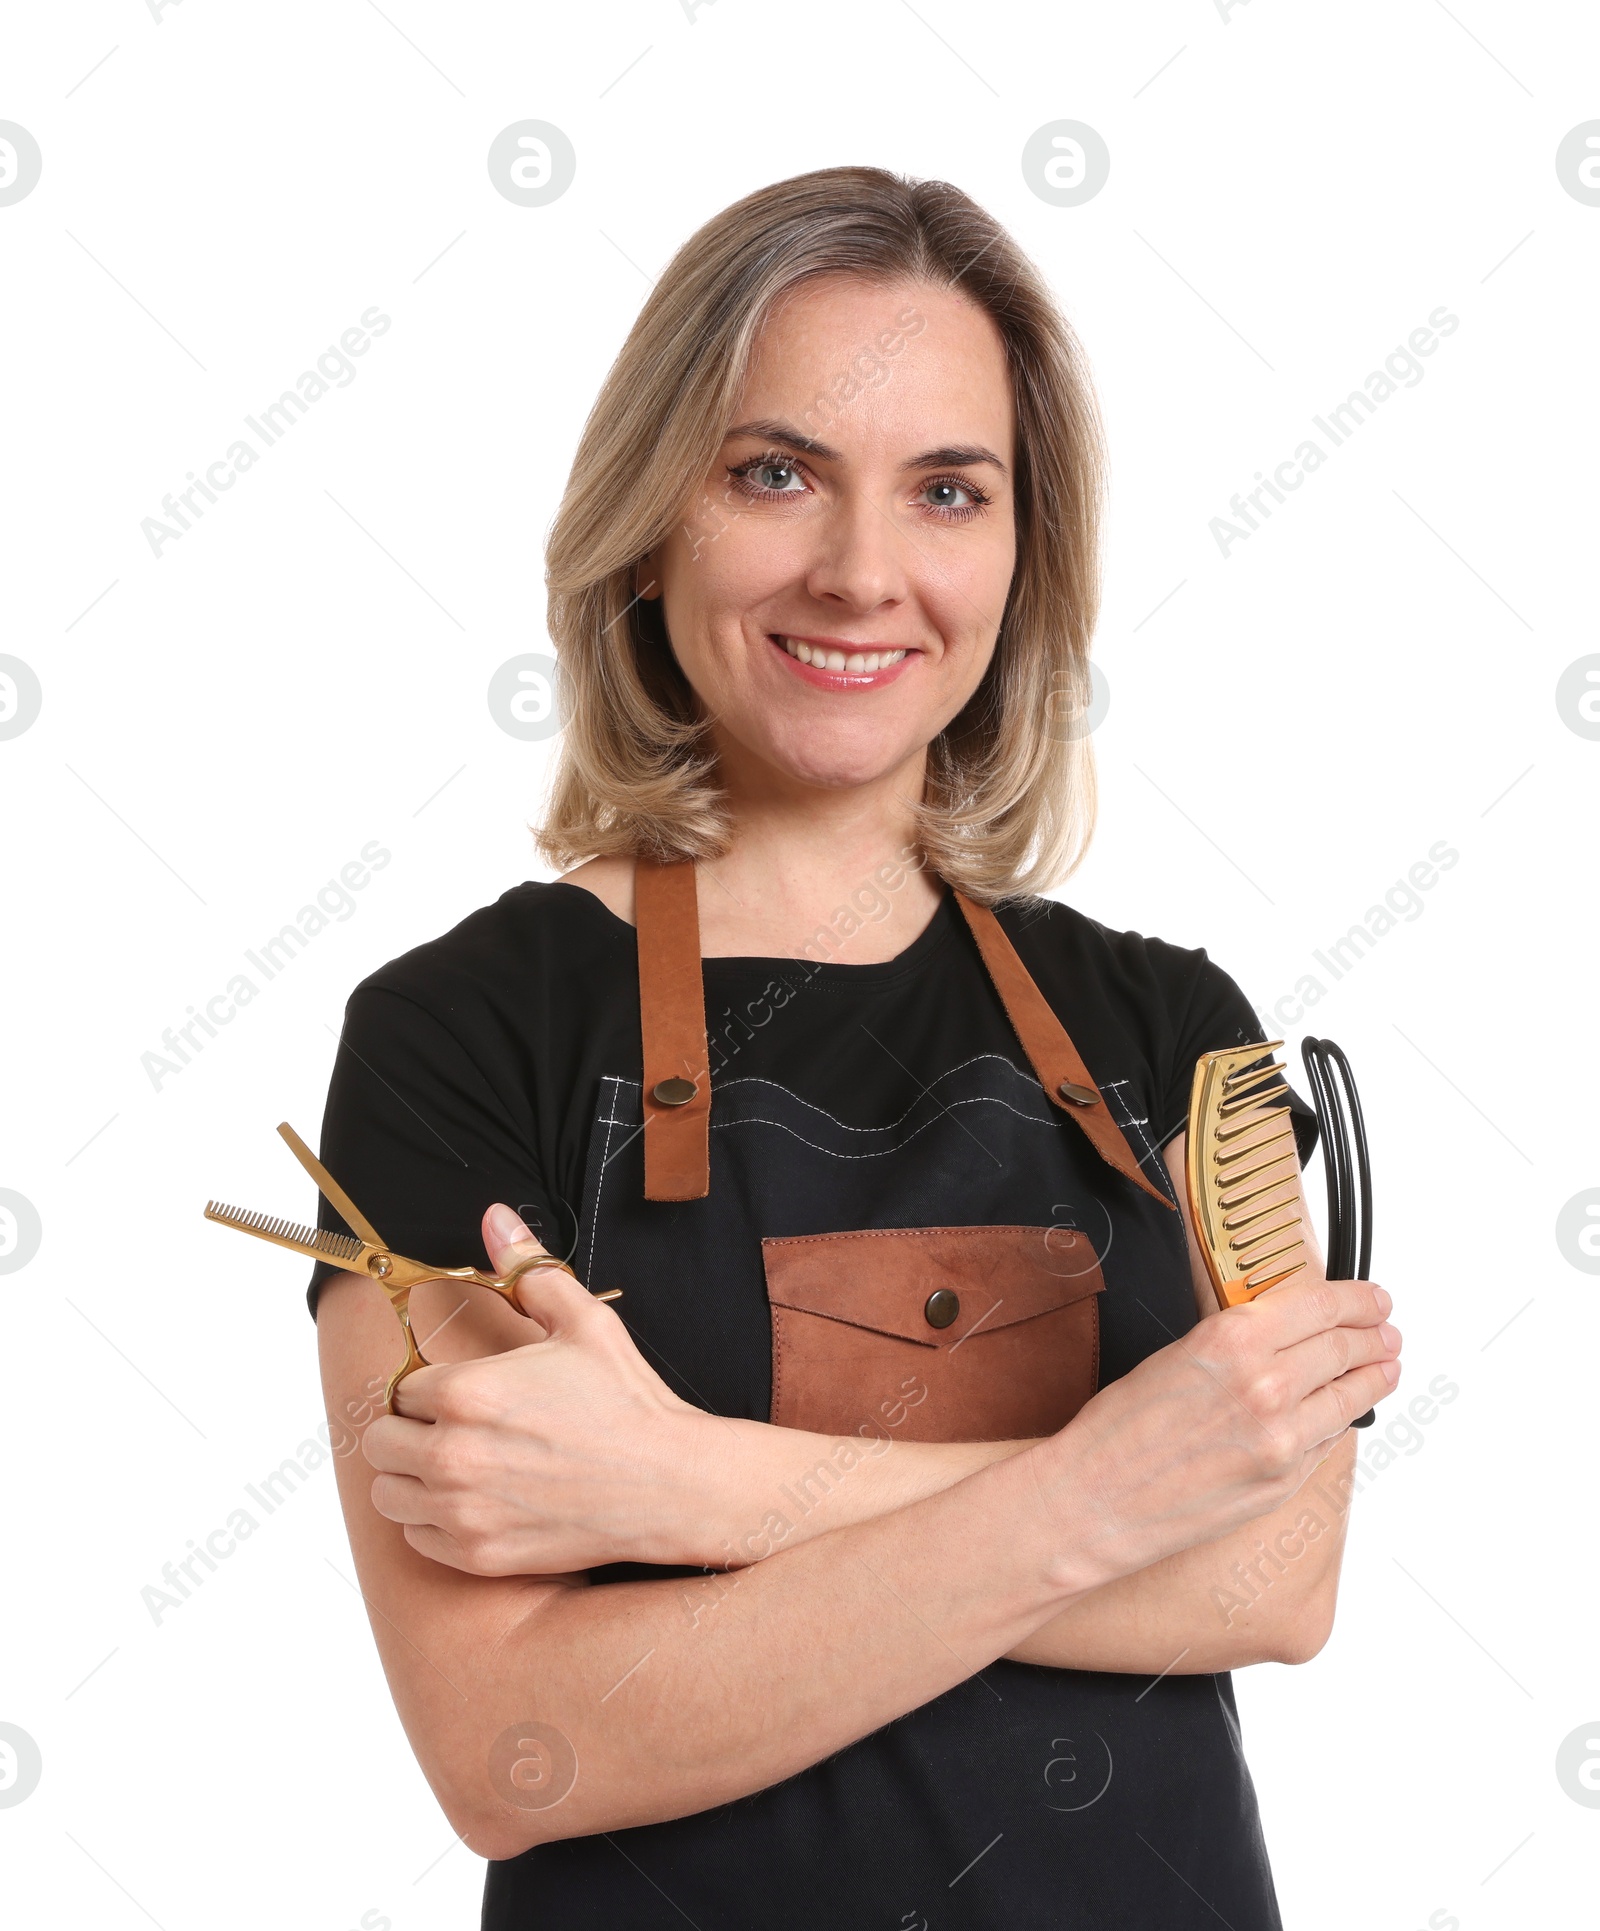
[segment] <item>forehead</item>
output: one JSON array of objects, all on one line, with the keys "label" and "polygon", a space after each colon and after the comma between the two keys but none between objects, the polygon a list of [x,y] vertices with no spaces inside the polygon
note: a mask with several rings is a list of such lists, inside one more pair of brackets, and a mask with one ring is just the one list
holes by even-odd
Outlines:
[{"label": "forehead", "polygon": [[850,455],[881,448],[884,454],[968,443],[985,444],[1011,462],[1013,399],[1003,342],[988,312],[957,291],[912,281],[874,282],[845,276],[807,281],[780,300],[758,333],[734,420],[777,419]]}]

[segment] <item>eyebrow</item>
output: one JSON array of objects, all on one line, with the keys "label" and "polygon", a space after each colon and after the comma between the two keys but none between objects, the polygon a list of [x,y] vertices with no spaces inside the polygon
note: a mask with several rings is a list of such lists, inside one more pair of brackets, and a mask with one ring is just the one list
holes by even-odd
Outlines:
[{"label": "eyebrow", "polygon": [[[758,419],[733,426],[726,433],[724,441],[747,437],[785,444],[824,461],[842,461],[838,451],[814,438],[804,435],[785,422],[774,419]],[[909,470],[936,467],[964,467],[987,463],[1005,475],[1007,467],[996,454],[983,445],[943,445],[924,452],[908,460],[902,467]]]}]

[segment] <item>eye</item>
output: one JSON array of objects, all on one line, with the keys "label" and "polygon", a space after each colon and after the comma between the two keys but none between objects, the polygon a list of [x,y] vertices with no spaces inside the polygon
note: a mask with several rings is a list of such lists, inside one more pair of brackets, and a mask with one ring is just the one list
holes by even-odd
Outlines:
[{"label": "eye", "polygon": [[730,479],[750,497],[767,499],[804,494],[807,488],[801,468],[795,461],[777,453],[768,453],[745,461],[729,469]]},{"label": "eye", "polygon": [[792,465],[785,462],[764,462],[758,464],[751,474],[758,487],[777,493],[791,493],[795,487],[803,487],[798,471]]},{"label": "eye", "polygon": [[964,520],[985,508],[990,500],[976,484],[954,477],[933,478],[922,485],[919,494],[925,506],[937,511],[946,520]]}]

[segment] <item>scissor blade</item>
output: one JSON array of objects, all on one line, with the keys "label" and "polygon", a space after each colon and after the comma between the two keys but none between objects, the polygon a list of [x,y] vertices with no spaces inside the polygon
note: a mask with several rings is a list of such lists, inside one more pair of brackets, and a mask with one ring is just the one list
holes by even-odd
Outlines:
[{"label": "scissor blade", "polygon": [[277,1129],[324,1196],[360,1238],[373,1247],[384,1248],[386,1243],[290,1125],[284,1121]]},{"label": "scissor blade", "polygon": [[311,1258],[330,1262],[349,1271],[361,1272],[365,1269],[350,1266],[367,1251],[363,1242],[350,1236],[324,1230],[307,1228],[284,1220],[209,1200],[204,1210],[206,1218],[248,1233]]}]

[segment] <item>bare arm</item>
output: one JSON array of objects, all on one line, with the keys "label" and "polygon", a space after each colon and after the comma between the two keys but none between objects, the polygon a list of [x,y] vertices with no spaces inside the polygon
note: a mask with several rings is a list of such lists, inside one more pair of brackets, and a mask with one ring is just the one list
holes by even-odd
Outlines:
[{"label": "bare arm", "polygon": [[[536,1842],[695,1813],[780,1781],[924,1703],[1006,1654],[1086,1594],[1270,1513],[1294,1493],[1353,1415],[1391,1387],[1399,1372],[1372,1288],[1311,1288],[1225,1314],[1183,1348],[1167,1347],[1095,1397],[1066,1430],[904,1508],[824,1534],[732,1575],[587,1587],[574,1579],[471,1576],[422,1556],[372,1504],[368,1472],[353,1454],[340,1459],[341,1496],[380,1654],[412,1746],[452,1824],[480,1854],[504,1858]],[[318,1328],[331,1416],[355,1426],[397,1352],[393,1320],[373,1285],[344,1278],[324,1288]],[[621,1322],[563,1275],[543,1275],[531,1299],[550,1341],[522,1351],[551,1363],[542,1409],[567,1399],[568,1367],[620,1345]],[[496,1741],[536,1723],[568,1738],[581,1772],[561,1800],[530,1811],[496,1766]],[[424,1390],[447,1460],[471,1444],[477,1368],[433,1368],[405,1385]],[[476,1303],[463,1309],[428,1352],[469,1357],[498,1342],[476,1330]],[[698,1415],[684,1425],[702,1443],[720,1422]]]},{"label": "bare arm", "polygon": [[[1101,1576],[1104,1556],[1062,1560],[1073,1538],[1061,1481],[1042,1491],[1030,1454],[1014,1458],[921,1503],[833,1533],[730,1576],[586,1586],[581,1578],[474,1577],[421,1556],[371,1504],[368,1466],[349,1453],[339,1459],[340,1491],[363,1595],[395,1704],[421,1766],[453,1827],[480,1856],[508,1858],[535,1843],[695,1813],[781,1781],[980,1671]],[[395,1358],[394,1318],[371,1285],[343,1276],[323,1289],[317,1323],[329,1415],[355,1426]],[[495,1754],[498,1738],[535,1725],[569,1740],[580,1772],[569,1791],[541,1809],[524,1809]],[[481,1340],[469,1306],[449,1326],[450,1348],[468,1351]]]},{"label": "bare arm", "polygon": [[[1332,1631],[1356,1440],[1347,1434],[1304,1490],[1270,1513],[1215,1542],[1202,1544],[1086,1594],[1006,1653],[1012,1660],[1056,1667],[1124,1673],[1210,1673],[1264,1662],[1301,1663],[1316,1655]],[[740,1424],[763,1432],[726,1460],[730,1482],[738,1485],[728,1518],[749,1528],[726,1539],[743,1563],[941,1492],[966,1476],[1038,1445],[1033,1441],[948,1444],[892,1442],[881,1455],[819,1480],[819,1471],[839,1471],[833,1456],[851,1444],[826,1437]],[[804,1512],[785,1499],[787,1529],[779,1546],[760,1534],[764,1498],[787,1496],[806,1502]]]},{"label": "bare arm", "polygon": [[1331,1635],[1350,1490],[1348,1473],[1355,1456],[1354,1436],[1345,1435],[1320,1471],[1286,1504],[1218,1541],[1196,1546],[1089,1593],[1007,1652],[1013,1661],[1121,1673],[1213,1673],[1267,1661],[1294,1664],[1311,1660]]},{"label": "bare arm", "polygon": [[[1347,1434],[1307,1490],[1218,1542],[1200,1545],[1087,1594],[1007,1653],[1013,1660],[1067,1668],[1133,1673],[1208,1673],[1268,1661],[1299,1663],[1318,1653],[1332,1631],[1356,1440]],[[826,1438],[740,1422],[737,1451],[724,1464],[732,1490],[725,1505],[729,1520],[760,1522],[761,1498],[787,1491],[813,1504],[794,1526],[799,1540],[937,1493],[966,1475],[1035,1445],[1033,1441],[945,1444],[892,1442],[839,1479],[817,1480],[841,1445]],[[1162,1153],[1183,1211],[1197,1313],[1202,1320],[1217,1314],[1217,1304],[1190,1219],[1184,1176],[1186,1136],[1180,1132]],[[1322,1260],[1302,1187],[1299,1206],[1309,1249],[1309,1271],[1321,1275]],[[729,1535],[729,1557],[748,1561],[740,1536]],[[708,1551],[706,1561],[729,1560]]]},{"label": "bare arm", "polygon": [[[1328,1485],[1347,1470],[1355,1445],[1341,1442],[1319,1482],[1320,1503],[1295,1499],[1215,1543],[1197,1547],[1088,1595],[1009,1652],[1015,1660],[1063,1667],[1131,1672],[1208,1672],[1266,1661],[1301,1662],[1320,1650],[1332,1626],[1348,1489]],[[735,1418],[718,1418],[709,1454],[671,1457],[670,1477],[629,1497],[635,1513],[651,1520],[653,1543],[582,1556],[583,1565],[616,1556],[733,1570],[935,1495],[970,1475],[1037,1445],[1032,1440],[951,1444],[837,1438]],[[494,1440],[479,1439],[452,1495],[433,1466],[426,1481],[391,1473],[373,1491],[378,1508],[411,1525],[414,1548],[482,1576],[527,1573],[544,1564],[539,1516],[552,1490],[551,1470],[519,1457],[513,1404],[528,1402],[519,1367],[476,1396],[500,1430]],[[610,1383],[579,1386],[568,1379],[561,1392],[577,1395],[590,1414],[597,1492],[618,1495],[624,1467],[631,1473],[645,1429],[629,1409],[601,1406],[615,1393]],[[1218,1311],[1184,1208],[1197,1312],[1203,1320]],[[612,1364],[665,1407],[683,1408],[636,1359]],[[432,1463],[450,1431],[414,1426],[400,1432]],[[523,1317],[501,1311],[502,1348],[524,1346],[529,1329]],[[1166,1149],[1168,1169],[1183,1200],[1182,1135]],[[485,1223],[486,1246],[497,1248],[493,1211]],[[408,1463],[373,1455],[378,1467],[398,1470]],[[546,1406],[555,1392],[547,1384],[537,1401]],[[617,1469],[599,1465],[622,1449]]]},{"label": "bare arm", "polygon": [[[1068,1667],[1117,1671],[1213,1672],[1265,1661],[1300,1664],[1318,1653],[1332,1633],[1357,1440],[1347,1432],[1305,1488],[1274,1511],[1214,1543],[1199,1545],[1096,1591],[1073,1605],[1010,1653],[1014,1660]],[[1218,1313],[1216,1299],[1194,1231],[1185,1182],[1186,1133],[1179,1133],[1162,1151],[1183,1214],[1197,1314],[1203,1321]],[[1302,1182],[1297,1206],[1307,1246],[1308,1272],[1321,1276],[1324,1264]]]}]

